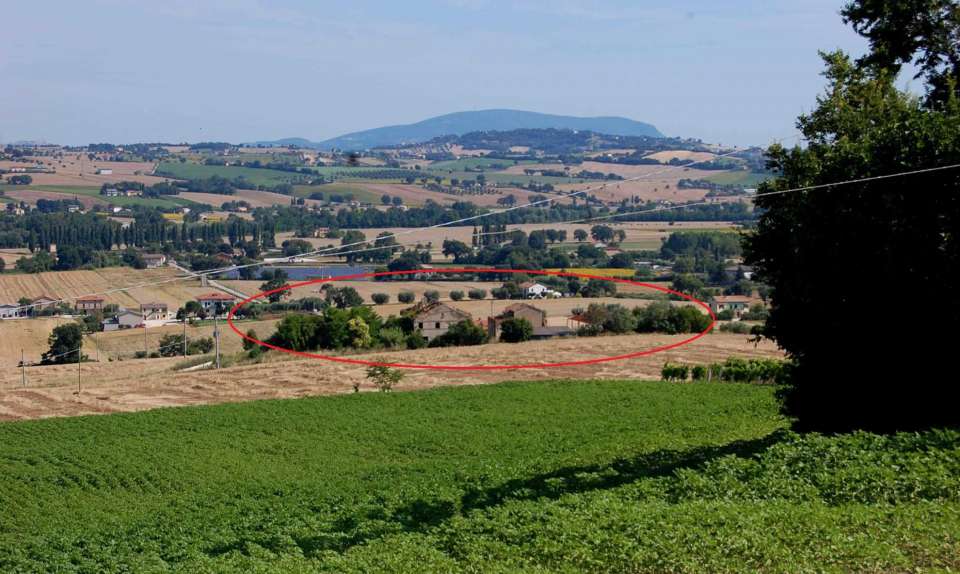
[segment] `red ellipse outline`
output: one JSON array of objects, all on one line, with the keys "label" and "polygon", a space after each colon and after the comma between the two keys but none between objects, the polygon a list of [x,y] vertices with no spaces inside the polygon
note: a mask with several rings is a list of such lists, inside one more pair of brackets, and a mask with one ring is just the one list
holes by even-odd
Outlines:
[{"label": "red ellipse outline", "polygon": [[[459,371],[482,371],[565,367],[595,364],[641,357],[677,348],[690,343],[706,335],[713,329],[717,318],[706,303],[689,295],[664,287],[626,279],[560,271],[483,268],[453,268],[451,269],[428,269],[374,272],[311,280],[287,285],[273,290],[258,293],[243,300],[231,308],[227,317],[228,326],[242,338],[264,347],[302,357],[342,363],[369,366],[382,366],[394,368]],[[632,353],[615,356],[554,363],[535,363],[515,365],[441,365],[394,363],[362,360],[297,351],[270,344],[248,336],[240,331],[233,322],[235,312],[244,305],[256,299],[266,297],[275,293],[315,284],[366,278],[418,273],[517,273],[603,280],[640,286],[679,296],[704,308],[711,318],[711,323],[705,330],[679,342]]]}]

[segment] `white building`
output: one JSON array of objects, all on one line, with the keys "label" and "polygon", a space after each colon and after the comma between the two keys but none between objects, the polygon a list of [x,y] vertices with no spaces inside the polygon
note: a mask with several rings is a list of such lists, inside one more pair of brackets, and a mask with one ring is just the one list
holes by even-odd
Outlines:
[{"label": "white building", "polygon": [[218,307],[221,315],[225,314],[232,308],[236,301],[236,297],[222,293],[216,292],[203,295],[197,297],[197,301],[201,304],[202,308],[210,315],[214,314]]},{"label": "white building", "polygon": [[534,299],[541,299],[555,296],[555,292],[546,286],[539,283],[527,281],[522,283],[519,285],[523,292],[525,298]]},{"label": "white building", "polygon": [[167,260],[166,255],[162,254],[143,254],[142,258],[147,268],[157,268],[161,267],[166,264]]},{"label": "white building", "polygon": [[13,304],[0,304],[0,319],[9,319],[19,317],[22,315],[22,311],[19,305]]}]

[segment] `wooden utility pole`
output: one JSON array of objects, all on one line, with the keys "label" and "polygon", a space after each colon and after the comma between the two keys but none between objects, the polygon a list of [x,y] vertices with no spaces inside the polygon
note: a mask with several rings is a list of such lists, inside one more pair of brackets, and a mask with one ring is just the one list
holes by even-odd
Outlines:
[{"label": "wooden utility pole", "polygon": [[21,349],[21,364],[22,386],[26,388],[26,376],[25,367],[26,367],[25,360],[24,351],[25,350]]},{"label": "wooden utility pole", "polygon": [[77,360],[78,372],[77,370],[78,377],[77,382],[78,380],[78,389],[77,394],[79,395],[81,391],[81,371],[82,343],[77,350]]},{"label": "wooden utility pole", "polygon": [[217,317],[217,313],[219,305],[214,306],[214,323],[215,327],[214,332],[216,360],[215,365],[216,369],[220,369],[221,365],[220,354],[220,340],[218,324]]},{"label": "wooden utility pole", "polygon": [[145,321],[144,322],[143,326],[144,344],[144,358],[148,358],[148,354],[147,333],[147,327]]},{"label": "wooden utility pole", "polygon": [[186,324],[186,315],[185,313],[182,322],[183,326],[182,343],[182,351],[183,357],[187,357],[187,347]]}]

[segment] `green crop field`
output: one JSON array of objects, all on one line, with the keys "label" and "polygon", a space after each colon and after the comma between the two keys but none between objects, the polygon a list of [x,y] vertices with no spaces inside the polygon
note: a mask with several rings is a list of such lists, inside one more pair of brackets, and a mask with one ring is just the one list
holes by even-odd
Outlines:
[{"label": "green crop field", "polygon": [[229,179],[243,177],[254,185],[263,185],[268,186],[296,181],[304,177],[299,174],[277,170],[229,166],[202,165],[194,163],[163,162],[158,165],[155,174],[157,175],[179,179],[202,179],[217,176]]},{"label": "green crop field", "polygon": [[[450,171],[462,171],[466,169],[502,170],[513,165],[536,163],[532,160],[514,160],[479,157],[468,157],[455,160],[436,161],[428,165],[428,169],[435,171],[445,170]],[[562,169],[562,164],[557,163],[558,169]]]},{"label": "green crop field", "polygon": [[[301,181],[310,175],[270,169],[230,166],[203,165],[197,163],[163,162],[157,166],[156,175],[180,179],[201,179],[216,176],[232,179],[243,177],[254,185],[263,185],[268,186],[284,183],[292,183]],[[391,170],[384,167],[368,167],[323,166],[310,168],[311,172],[336,179],[364,180],[365,175]],[[400,180],[378,179],[370,180],[382,183]]]},{"label": "green crop field", "polygon": [[[105,204],[111,204],[121,206],[132,206],[139,205],[149,207],[174,207],[199,205],[198,203],[179,196],[163,196],[154,198],[146,197],[111,197],[101,196],[99,192],[101,188],[82,188],[77,194],[85,195],[102,199]],[[48,186],[43,188],[52,191],[56,191]],[[65,189],[64,193],[73,193],[73,192]]]},{"label": "green crop field", "polygon": [[960,567],[960,432],[950,431],[897,435],[800,436],[783,430],[771,387],[727,384],[677,384],[628,381],[558,381],[440,389],[423,392],[357,395],[157,410],[149,412],[0,424],[0,572],[643,572],[954,571]]},{"label": "green crop field", "polygon": [[337,182],[318,186],[294,186],[294,196],[308,198],[312,194],[316,192],[322,192],[325,199],[329,199],[331,195],[350,195],[355,201],[371,203],[375,205],[380,205],[381,201],[382,193],[376,193],[362,186],[354,184],[342,182]]},{"label": "green crop field", "polygon": [[739,170],[735,171],[722,172],[703,178],[709,181],[723,185],[742,185],[746,187],[755,187],[764,181],[771,178],[771,175]]},{"label": "green crop field", "polygon": [[178,196],[163,196],[155,198],[143,197],[108,197],[100,195],[100,187],[78,186],[36,185],[19,189],[40,191],[63,194],[63,199],[71,199],[75,196],[86,196],[98,199],[105,205],[113,205],[125,207],[137,206],[171,208],[186,206],[186,207],[199,205],[198,203]]}]

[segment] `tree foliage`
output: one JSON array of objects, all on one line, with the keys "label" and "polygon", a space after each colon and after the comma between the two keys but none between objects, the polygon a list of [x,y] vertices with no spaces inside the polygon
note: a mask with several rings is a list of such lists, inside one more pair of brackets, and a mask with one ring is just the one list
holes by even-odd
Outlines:
[{"label": "tree foliage", "polygon": [[510,343],[523,342],[531,339],[533,334],[533,328],[531,324],[527,319],[520,317],[513,317],[503,320],[500,324],[500,341]]},{"label": "tree foliage", "polygon": [[[960,195],[960,170],[943,170],[796,193],[762,196],[763,192],[960,164],[960,105],[957,98],[956,44],[942,47],[944,29],[951,29],[956,43],[957,3],[932,1],[887,3],[863,0],[848,4],[843,15],[871,41],[872,52],[855,64],[841,52],[824,54],[828,85],[812,113],[800,117],[798,124],[808,142],[807,148],[770,148],[770,164],[781,176],[763,187],[756,206],[763,210],[755,233],[746,239],[746,260],[772,289],[770,313],[763,332],[784,348],[796,364],[788,390],[783,395],[785,412],[796,418],[798,428],[837,431],[861,428],[884,431],[960,423],[960,412],[946,396],[956,375],[949,361],[929,361],[927,357],[951,357],[952,341],[934,334],[960,320]],[[891,302],[886,286],[909,285],[911,301],[938,301],[941,314],[910,314],[910,334],[896,330],[901,314],[885,312]],[[953,87],[945,93],[923,100],[898,90],[894,83],[900,63],[918,59],[930,94],[938,94],[942,84]],[[942,48],[955,60],[943,66]],[[942,13],[950,4],[953,16]]]},{"label": "tree foliage", "polygon": [[49,350],[43,354],[41,363],[46,364],[57,364],[78,362],[78,353],[81,353],[80,360],[85,360],[86,356],[82,355],[83,329],[79,323],[68,323],[54,328],[48,338]]}]

